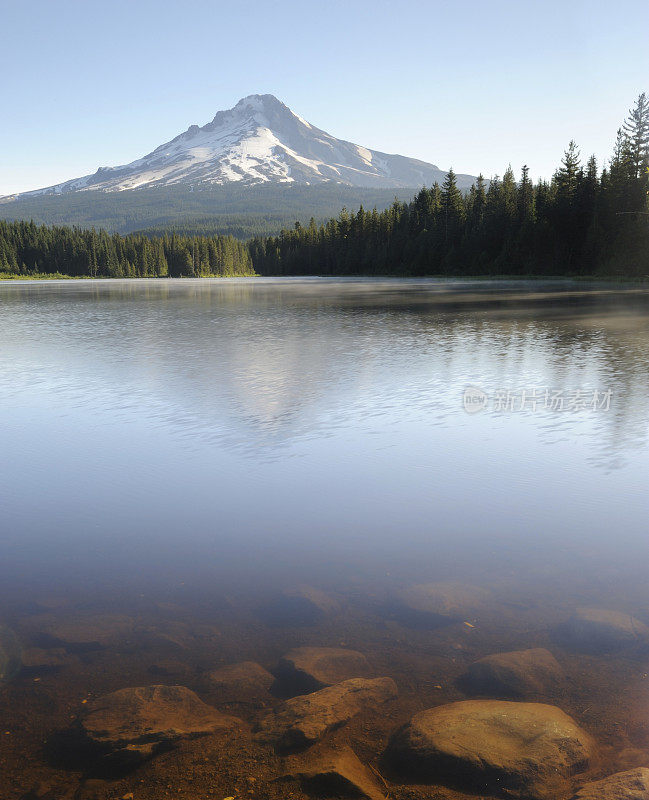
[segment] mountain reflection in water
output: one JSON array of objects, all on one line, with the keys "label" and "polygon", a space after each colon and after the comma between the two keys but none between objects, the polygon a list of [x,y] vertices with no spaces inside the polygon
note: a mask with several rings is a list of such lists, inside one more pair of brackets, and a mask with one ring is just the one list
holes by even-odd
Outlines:
[{"label": "mountain reflection in water", "polygon": [[[4,459],[0,485],[6,533],[3,564],[11,581],[16,560],[38,573],[110,575],[111,565],[155,575],[161,567],[205,570],[204,554],[219,552],[217,570],[232,576],[256,563],[254,551],[262,553],[263,579],[296,566],[335,579],[348,568],[377,574],[418,568],[422,555],[480,570],[487,540],[498,564],[540,547],[607,548],[615,531],[615,558],[626,541],[645,552],[649,338],[646,295],[643,291],[556,285],[407,281],[253,280],[220,281],[108,281],[4,285],[0,291],[2,307],[0,369]],[[610,410],[483,412],[468,416],[461,405],[465,386],[477,386],[493,398],[499,390],[549,389],[563,393],[612,390]]]}]

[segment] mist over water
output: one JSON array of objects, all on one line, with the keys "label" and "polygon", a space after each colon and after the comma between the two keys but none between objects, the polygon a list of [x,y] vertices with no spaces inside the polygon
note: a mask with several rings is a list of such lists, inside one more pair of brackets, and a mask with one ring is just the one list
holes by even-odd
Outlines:
[{"label": "mist over water", "polygon": [[[636,572],[647,555],[648,396],[649,326],[642,293],[585,290],[580,287],[393,281],[308,280],[123,281],[4,285],[0,290],[0,364],[2,551],[2,585],[22,588],[110,586],[220,583],[221,588],[273,585],[296,579],[330,585],[366,578],[385,582],[424,578],[480,576],[492,582],[518,575],[526,582],[540,576],[587,585],[605,567],[615,581]],[[498,394],[548,389],[568,397],[610,391],[610,407],[558,411],[528,404],[525,410],[495,409]],[[490,396],[490,408],[466,414],[462,393],[470,385]]]}]

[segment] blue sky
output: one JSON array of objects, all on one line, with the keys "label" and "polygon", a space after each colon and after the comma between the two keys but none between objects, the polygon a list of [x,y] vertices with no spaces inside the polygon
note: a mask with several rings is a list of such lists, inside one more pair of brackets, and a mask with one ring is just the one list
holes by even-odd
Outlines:
[{"label": "blue sky", "polygon": [[584,155],[594,152],[603,160],[609,155],[616,130],[638,93],[649,89],[649,2],[645,0],[538,2],[491,0],[456,2],[385,1],[308,3],[285,0],[209,2],[205,0],[1,0],[0,59],[3,103],[0,131],[0,194],[40,187],[138,158],[193,124],[203,124],[245,95],[272,92],[307,120],[335,135],[378,150],[416,157],[465,173],[501,174],[510,161],[515,169],[528,162],[535,176],[550,176],[570,138],[576,139]]}]

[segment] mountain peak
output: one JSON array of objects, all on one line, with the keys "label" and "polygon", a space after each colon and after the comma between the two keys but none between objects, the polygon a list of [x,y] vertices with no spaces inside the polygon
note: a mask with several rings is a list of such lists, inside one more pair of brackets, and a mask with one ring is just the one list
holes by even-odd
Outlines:
[{"label": "mountain peak", "polygon": [[234,108],[249,106],[263,106],[267,104],[287,108],[278,98],[271,94],[251,94],[239,100]]},{"label": "mountain peak", "polygon": [[217,112],[217,116],[224,113],[238,114],[255,113],[262,113],[271,110],[282,110],[290,113],[290,110],[272,94],[251,94],[239,100],[233,108],[226,111]]},{"label": "mountain peak", "polygon": [[226,110],[218,111],[209,126],[217,126],[223,124],[232,119],[253,119],[263,125],[270,125],[272,117],[279,115],[293,116],[291,110],[272,94],[251,94],[239,100],[233,108]]},{"label": "mountain peak", "polygon": [[[53,194],[94,189],[110,192],[181,184],[195,186],[234,183],[248,184],[273,183],[320,184],[329,183],[361,187],[390,188],[417,187],[443,181],[446,174],[433,164],[401,156],[385,154],[338,139],[308,123],[272,94],[251,94],[241,99],[230,109],[217,112],[212,121],[202,126],[194,125],[142,158],[123,166],[104,168],[91,175],[28,194]],[[459,186],[471,184],[471,176],[459,176]]]}]

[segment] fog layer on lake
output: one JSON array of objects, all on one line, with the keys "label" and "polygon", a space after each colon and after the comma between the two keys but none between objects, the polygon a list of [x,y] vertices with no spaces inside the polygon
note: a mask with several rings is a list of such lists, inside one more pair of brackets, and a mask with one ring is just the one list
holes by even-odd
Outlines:
[{"label": "fog layer on lake", "polygon": [[420,580],[461,579],[559,596],[562,592],[599,602],[645,602],[648,510],[649,322],[646,292],[600,285],[424,281],[243,279],[237,280],[17,282],[0,286],[0,505],[1,509],[0,582],[3,592],[33,596],[56,589],[79,593],[136,593],[181,586],[199,595],[214,588],[240,594],[303,582],[329,588],[369,583],[384,587]]}]

